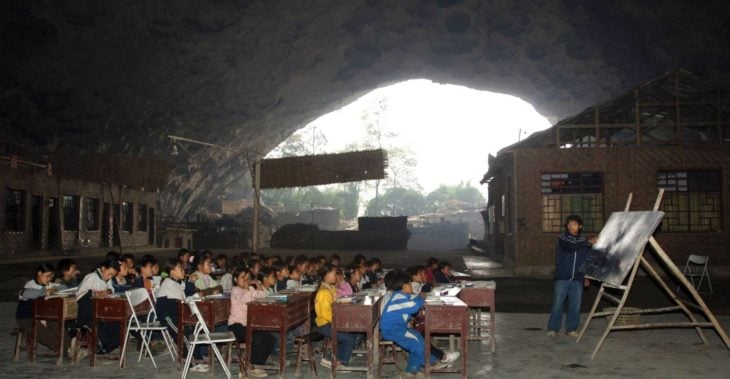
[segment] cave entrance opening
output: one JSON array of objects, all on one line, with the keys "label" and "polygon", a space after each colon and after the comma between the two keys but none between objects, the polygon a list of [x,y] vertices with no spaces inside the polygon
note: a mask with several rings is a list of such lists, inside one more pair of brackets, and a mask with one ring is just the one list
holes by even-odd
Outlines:
[{"label": "cave entrance opening", "polygon": [[486,187],[478,184],[487,169],[488,155],[516,142],[534,132],[548,128],[551,123],[531,105],[518,97],[421,79],[415,79],[375,89],[342,108],[321,116],[295,132],[268,154],[266,158],[320,154],[383,148],[388,154],[387,176],[384,180],[312,187],[263,190],[263,202],[288,218],[278,223],[310,223],[320,217],[322,224],[333,224],[340,228],[353,226],[332,221],[332,209],[339,209],[342,219],[351,221],[361,215],[404,215],[440,219],[454,213],[469,210],[476,214],[486,206]]}]

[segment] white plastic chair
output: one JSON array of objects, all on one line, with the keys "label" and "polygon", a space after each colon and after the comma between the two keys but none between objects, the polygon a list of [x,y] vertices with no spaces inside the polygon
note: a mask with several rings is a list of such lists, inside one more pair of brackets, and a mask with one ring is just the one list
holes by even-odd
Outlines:
[{"label": "white plastic chair", "polygon": [[[156,316],[154,305],[149,295],[148,291],[144,288],[137,288],[125,292],[128,303],[132,310],[132,314],[129,320],[120,358],[120,368],[123,367],[126,349],[131,332],[135,331],[139,332],[142,340],[142,346],[138,360],[140,362],[144,354],[148,354],[156,370],[158,369],[149,345],[153,332],[160,332],[174,363],[177,355],[174,342],[166,326],[161,325]],[[148,304],[150,309],[143,321],[136,312],[135,307],[145,302]]]},{"label": "white plastic chair", "polygon": [[188,351],[182,374],[182,379],[186,379],[192,359],[194,350],[197,345],[209,345],[213,351],[218,361],[221,365],[228,379],[232,377],[226,361],[222,356],[216,344],[223,343],[229,344],[229,355],[231,344],[235,343],[236,339],[235,335],[231,332],[221,332],[211,333],[208,328],[203,317],[198,308],[194,299],[187,299],[186,302],[189,307],[192,314],[196,317],[197,321],[193,332],[189,339]]},{"label": "white plastic chair", "polygon": [[[699,292],[704,279],[706,278],[711,295],[713,291],[708,270],[709,256],[693,255],[695,254],[689,256],[683,270],[683,274],[690,279],[693,286],[698,290]],[[695,283],[695,278],[699,278],[699,282]]]}]

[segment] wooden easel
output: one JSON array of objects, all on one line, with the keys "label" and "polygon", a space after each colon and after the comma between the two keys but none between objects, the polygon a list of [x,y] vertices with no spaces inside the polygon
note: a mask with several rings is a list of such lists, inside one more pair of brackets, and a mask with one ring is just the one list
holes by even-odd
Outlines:
[{"label": "wooden easel", "polygon": [[[607,326],[592,354],[590,359],[594,359],[610,332],[618,330],[631,330],[661,328],[673,328],[690,327],[695,328],[704,345],[709,344],[700,328],[713,328],[718,334],[728,349],[730,349],[730,339],[714,315],[709,309],[694,287],[686,278],[657,242],[652,235],[649,240],[649,244],[653,247],[659,260],[665,264],[670,277],[675,277],[688,292],[696,303],[680,298],[669,287],[644,256],[645,249],[639,254],[634,263],[625,284],[616,286],[602,282],[601,286],[587,319],[581,330],[576,342],[580,341],[592,319],[596,317],[611,316]],[[662,308],[645,309],[623,312],[623,314],[644,314],[661,313],[680,310],[689,318],[690,322],[664,322],[614,326],[621,313],[633,285],[639,266],[642,266],[649,276],[657,282],[662,289],[676,305]],[[596,312],[599,303],[603,298],[617,306],[614,312]],[[702,313],[710,322],[700,322],[690,310],[690,307]],[[624,292],[620,298],[605,292],[605,288],[614,288]],[[661,189],[657,197],[653,210],[658,211],[665,190]],[[624,211],[629,211],[633,196],[630,194]]]}]

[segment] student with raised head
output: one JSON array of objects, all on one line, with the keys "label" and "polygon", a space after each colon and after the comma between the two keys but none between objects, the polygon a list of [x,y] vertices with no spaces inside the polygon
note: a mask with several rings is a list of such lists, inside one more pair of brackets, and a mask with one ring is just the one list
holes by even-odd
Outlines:
[{"label": "student with raised head", "polygon": [[378,274],[380,271],[382,264],[379,258],[376,257],[366,261],[365,266],[366,270],[365,272],[366,280],[367,284],[362,287],[364,288],[372,288],[378,286]]},{"label": "student with raised head", "polygon": [[359,285],[361,277],[359,268],[351,268],[345,277],[345,280],[337,286],[337,293],[338,297],[345,296],[350,296],[360,291]]},{"label": "student with raised head", "polygon": [[[48,263],[44,263],[36,267],[33,279],[29,280],[18,293],[18,303],[15,316],[19,328],[25,331],[30,335],[33,321],[33,304],[36,300],[55,293],[60,287],[60,285],[51,283],[55,272],[52,264]],[[47,347],[54,352],[58,352],[59,345],[58,326],[58,321],[38,322],[37,335],[38,342]],[[70,345],[70,340],[65,338],[66,348]]]},{"label": "student with raised head", "polygon": [[114,293],[123,293],[129,289],[133,288],[133,283],[128,279],[129,271],[128,267],[125,261],[123,260],[119,262],[119,269],[116,275],[112,279],[112,285]]},{"label": "student with raised head", "polygon": [[223,254],[219,254],[215,259],[215,262],[213,266],[213,271],[218,272],[224,272],[228,270],[228,259],[227,255]]},{"label": "student with raised head", "polygon": [[276,288],[276,278],[275,274],[274,269],[265,267],[260,270],[257,277],[257,281],[261,284],[261,289],[265,292],[267,296],[271,295],[275,295],[277,293]]},{"label": "student with raised head", "polygon": [[[86,275],[80,284],[76,296],[78,307],[76,325],[83,331],[89,332],[91,328],[93,316],[92,297],[104,297],[114,292],[111,279],[116,275],[120,268],[119,261],[119,257],[108,259],[101,263],[95,271]],[[96,349],[98,354],[105,354],[110,352],[117,348],[120,344],[120,332],[118,323],[103,322],[99,322],[97,326],[97,344]],[[83,350],[80,354],[84,355]]]},{"label": "student with raised head", "polygon": [[429,283],[433,284],[435,283],[434,278],[434,273],[437,269],[438,267],[439,261],[436,257],[431,257],[427,259],[426,266],[426,282]]},{"label": "student with raised head", "polygon": [[431,292],[431,283],[425,283],[425,267],[419,265],[410,267],[405,271],[411,276],[411,285],[414,294],[419,294],[423,291],[424,292]]},{"label": "student with raised head", "polygon": [[[193,284],[184,280],[185,276],[184,266],[181,261],[175,258],[171,258],[164,262],[162,269],[167,275],[161,282],[160,287],[156,292],[156,310],[158,318],[161,324],[168,326],[167,317],[174,322],[178,322],[178,304],[187,297],[195,294],[195,288]],[[168,328],[172,336],[176,339],[177,335],[172,329]]]},{"label": "student with raised head", "polygon": [[210,275],[212,271],[211,264],[211,256],[204,254],[197,254],[193,260],[193,266],[196,270],[190,277],[190,281],[194,283],[196,289],[201,296],[205,296],[213,294],[218,294],[222,293],[222,287]]},{"label": "student with raised head", "polygon": [[263,265],[261,261],[257,259],[250,259],[247,263],[247,265],[252,275],[252,277],[258,277],[259,271],[262,269]]},{"label": "student with raised head", "polygon": [[184,248],[182,248],[178,250],[177,255],[178,260],[183,264],[183,267],[186,275],[190,275],[193,271],[191,266],[190,257],[190,251]]},{"label": "student with raised head", "polygon": [[[332,325],[333,313],[332,308],[337,296],[334,286],[336,279],[337,268],[327,263],[320,267],[318,272],[321,282],[315,297],[315,323],[317,327],[316,331],[325,336],[332,337]],[[336,357],[338,367],[345,369],[348,364],[357,340],[355,334],[343,332],[337,332],[337,348]],[[320,362],[322,366],[332,368],[332,357],[323,357]]]},{"label": "student with raised head", "polygon": [[[231,311],[228,321],[228,327],[229,331],[233,332],[238,342],[242,343],[246,341],[247,309],[247,304],[258,298],[265,297],[266,294],[260,286],[260,283],[251,280],[251,274],[246,268],[237,268],[232,273],[236,285],[231,289]],[[252,337],[251,364],[257,366],[264,366],[276,343],[276,337],[272,334],[268,332],[254,331]],[[255,377],[264,377],[268,376],[265,370],[259,367],[255,367],[249,370],[249,375]]]},{"label": "student with raised head", "polygon": [[56,266],[57,272],[55,282],[61,285],[61,289],[69,288],[73,288],[78,286],[78,279],[79,271],[77,265],[75,261],[69,258],[62,258],[58,263],[57,268]]},{"label": "student with raised head", "polygon": [[295,289],[301,287],[301,273],[297,270],[296,266],[290,266],[289,269],[289,274],[288,278],[286,282],[286,289]]},{"label": "student with raised head", "polygon": [[434,283],[445,284],[451,283],[454,281],[451,273],[452,267],[450,263],[446,261],[438,262],[437,268],[434,272]]},{"label": "student with raised head", "polygon": [[288,267],[285,261],[282,260],[278,260],[273,263],[271,267],[274,271],[276,279],[276,293],[287,288],[287,281],[289,276],[289,272]]},{"label": "student with raised head", "polygon": [[299,273],[300,277],[300,281],[301,285],[313,284],[314,280],[309,277],[309,259],[304,255],[299,255],[293,260],[293,265]]},{"label": "student with raised head", "polygon": [[332,254],[330,257],[330,262],[333,266],[340,267],[342,263],[342,261],[339,255],[337,254]]},{"label": "student with raised head", "polygon": [[[424,299],[420,296],[413,294],[411,286],[411,277],[405,271],[399,270],[388,276],[387,284],[392,294],[385,304],[381,318],[380,328],[384,339],[392,341],[409,353],[408,359],[405,370],[408,375],[417,376],[425,363],[425,340],[419,332],[407,325],[413,314],[417,313],[424,305]],[[441,360],[434,354],[435,350],[432,346],[432,352],[429,363],[436,369],[443,368],[457,360],[460,356],[460,352],[451,352],[444,354]]]},{"label": "student with raised head", "polygon": [[[179,325],[175,325],[179,319],[178,304],[187,297],[193,295],[196,291],[195,287],[192,283],[185,280],[184,264],[178,258],[170,258],[162,264],[161,271],[166,274],[162,280],[159,287],[156,291],[156,299],[155,308],[160,325],[167,327],[168,330],[173,339],[177,339],[178,334],[170,325],[170,321],[179,329]],[[151,348],[154,353],[165,350],[165,346],[154,339]],[[191,371],[202,372],[208,370],[208,364],[200,363],[192,366]],[[194,350],[194,356],[197,361],[201,361],[203,357],[201,345]],[[191,331],[186,327],[187,333]]]},{"label": "student with raised head", "polygon": [[154,283],[153,279],[154,273],[154,266],[159,263],[156,258],[151,255],[144,255],[136,264],[136,270],[138,274],[133,283],[133,287],[138,288],[145,288],[151,293],[154,289]]},{"label": "student with raised head", "polygon": [[313,283],[314,283],[320,280],[318,274],[320,265],[321,266],[319,258],[313,257],[309,259],[308,266],[307,265],[308,270],[306,275],[309,280]]},{"label": "student with raised head", "polygon": [[588,286],[589,282],[579,269],[585,261],[589,253],[591,244],[595,241],[595,237],[588,240],[581,234],[583,223],[582,217],[575,215],[571,215],[566,218],[565,231],[559,236],[556,248],[556,266],[554,278],[554,289],[552,305],[548,325],[548,337],[554,337],[561,328],[563,319],[563,308],[567,299],[567,312],[565,326],[566,334],[574,338],[578,337],[577,329],[580,323],[580,309],[583,288]]}]

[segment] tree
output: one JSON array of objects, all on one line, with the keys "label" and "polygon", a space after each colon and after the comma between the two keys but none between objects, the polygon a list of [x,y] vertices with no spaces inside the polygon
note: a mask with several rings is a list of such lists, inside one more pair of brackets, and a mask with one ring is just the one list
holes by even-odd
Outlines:
[{"label": "tree", "polygon": [[369,201],[366,210],[366,215],[371,216],[386,216],[415,215],[422,214],[425,209],[425,198],[419,191],[398,187],[387,189],[384,194]]},{"label": "tree", "polygon": [[311,124],[306,127],[298,130],[290,136],[282,143],[269,153],[268,157],[276,158],[297,156],[312,155],[316,152],[321,151],[326,147],[328,140],[322,131],[315,124]]},{"label": "tree", "polygon": [[441,185],[435,190],[426,195],[426,207],[429,212],[439,212],[449,201],[459,201],[475,207],[486,200],[484,198],[477,188],[473,187],[470,182],[466,183],[462,182],[455,186]]}]

